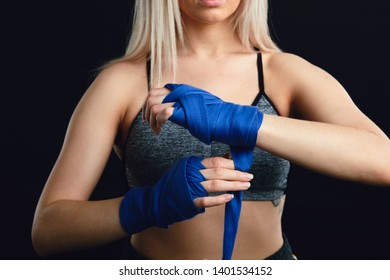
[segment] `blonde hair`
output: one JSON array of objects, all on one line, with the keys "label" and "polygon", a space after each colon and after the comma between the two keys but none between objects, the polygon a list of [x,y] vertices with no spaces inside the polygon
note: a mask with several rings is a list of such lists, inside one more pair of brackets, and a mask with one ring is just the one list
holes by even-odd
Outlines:
[{"label": "blonde hair", "polygon": [[[174,76],[176,72],[177,58],[177,50],[180,48],[185,48],[185,40],[178,0],[136,0],[134,11],[133,27],[129,43],[126,52],[124,56],[111,62],[110,64],[123,61],[138,61],[142,59],[150,59],[150,88],[161,84],[162,80],[162,73],[167,70],[172,72]],[[233,24],[234,30],[245,48],[249,50],[256,50],[264,52],[275,52],[280,50],[271,38],[268,26],[268,0],[241,0],[240,5],[233,19]]]}]

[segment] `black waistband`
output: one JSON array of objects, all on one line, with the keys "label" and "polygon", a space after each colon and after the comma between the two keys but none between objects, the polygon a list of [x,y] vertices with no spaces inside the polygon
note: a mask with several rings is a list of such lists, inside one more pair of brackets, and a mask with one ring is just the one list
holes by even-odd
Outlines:
[{"label": "black waistband", "polygon": [[[265,259],[267,260],[295,260],[295,259],[292,253],[292,250],[286,236],[283,233],[283,242],[284,240],[282,247],[276,252],[270,256]],[[121,259],[136,260],[148,260],[148,258],[141,253],[136,250],[131,244],[130,242],[130,238],[129,238],[125,240],[125,247],[122,254]]]},{"label": "black waistband", "polygon": [[290,245],[285,234],[283,232],[283,244],[281,248],[276,252],[270,256],[265,259],[267,260],[295,260],[293,253],[292,255],[292,250]]}]

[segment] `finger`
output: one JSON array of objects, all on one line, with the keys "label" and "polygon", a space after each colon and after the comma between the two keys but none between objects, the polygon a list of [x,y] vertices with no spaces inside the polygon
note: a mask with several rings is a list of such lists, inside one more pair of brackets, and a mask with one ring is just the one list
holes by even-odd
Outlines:
[{"label": "finger", "polygon": [[145,120],[145,116],[146,104],[146,100],[142,106],[141,112],[142,114],[141,113],[142,117],[143,122]]},{"label": "finger", "polygon": [[[149,91],[149,94],[145,101],[145,102],[142,108],[142,119],[144,120],[148,120],[149,110],[150,112],[150,106],[154,104],[154,103],[155,98],[153,94],[152,96],[152,91],[153,90]],[[158,89],[152,89],[155,91]]]},{"label": "finger", "polygon": [[[155,130],[162,126],[163,123],[161,119],[160,123],[161,121],[162,123],[160,126],[157,121],[157,116],[167,108],[171,108],[172,107],[174,103],[165,103],[163,104],[157,104],[152,106],[151,109],[149,123],[150,127],[154,130]],[[164,114],[163,112],[163,116],[167,115],[166,111]],[[168,119],[171,114],[166,118]],[[171,110],[172,112],[173,114],[173,110]],[[164,123],[166,121],[165,119]]]},{"label": "finger", "polygon": [[154,88],[149,91],[148,97],[146,100],[142,109],[142,116],[143,120],[148,120],[149,118],[150,110],[151,106],[155,105],[156,104],[161,104],[163,100],[170,92],[170,90],[166,88]]},{"label": "finger", "polygon": [[235,181],[215,180],[206,180],[208,181],[203,181],[201,184],[208,193],[220,192],[233,191],[243,191],[247,190],[251,186],[250,182],[246,181],[242,182],[243,181]]},{"label": "finger", "polygon": [[197,208],[201,208],[212,207],[221,205],[225,204],[231,200],[232,200],[234,196],[231,194],[221,194],[223,195],[214,196],[200,197],[195,199],[194,202],[194,203]]},{"label": "finger", "polygon": [[156,115],[164,108],[165,108],[164,104],[154,104],[156,105],[152,105],[150,109],[150,113],[148,121],[149,125],[154,132],[155,130],[157,125],[156,122]]},{"label": "finger", "polygon": [[218,168],[205,169],[199,171],[206,179],[207,180],[215,180],[236,181],[242,181],[246,182],[249,181],[253,179],[253,175],[249,173],[236,170],[234,170],[223,168]]},{"label": "finger", "polygon": [[202,160],[202,164],[206,169],[209,168],[223,168],[230,169],[234,170],[235,168],[233,160],[222,157],[210,157]]},{"label": "finger", "polygon": [[166,103],[168,106],[159,112],[156,117],[156,124],[157,128],[161,128],[166,121],[171,117],[174,111],[174,109],[172,106],[175,104],[173,103]]},{"label": "finger", "polygon": [[150,125],[150,119],[151,109],[154,105],[159,104],[158,101],[155,96],[149,96],[146,101],[146,104],[144,112],[144,120],[148,122]]},{"label": "finger", "polygon": [[145,120],[146,112],[146,111],[148,100],[150,96],[150,91],[146,99],[145,100],[145,101],[142,107],[142,120]]}]

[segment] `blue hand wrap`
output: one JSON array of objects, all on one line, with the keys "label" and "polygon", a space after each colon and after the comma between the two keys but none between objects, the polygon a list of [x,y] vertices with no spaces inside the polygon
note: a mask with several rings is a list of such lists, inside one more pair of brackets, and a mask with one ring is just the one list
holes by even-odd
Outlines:
[{"label": "blue hand wrap", "polygon": [[120,206],[120,221],[123,227],[128,233],[132,234],[140,232],[149,227],[155,226],[163,228],[167,228],[174,223],[192,218],[198,214],[204,212],[205,208],[197,208],[194,204],[193,199],[209,195],[200,183],[205,180],[204,176],[198,171],[205,168],[201,163],[202,158],[191,156],[180,160],[167,172],[163,175],[156,185],[152,186],[137,187],[127,192]]},{"label": "blue hand wrap", "polygon": [[[162,103],[174,102],[174,114],[168,119],[188,129],[190,133],[208,145],[213,141],[217,141],[230,145],[231,153],[236,169],[243,171],[248,171],[253,161],[253,150],[256,145],[258,131],[262,123],[263,115],[255,106],[245,106],[226,102],[208,92],[198,88],[183,84],[168,84],[164,86],[172,91],[165,98]],[[242,202],[242,191],[235,191],[233,200],[226,204],[224,226],[223,259],[231,259],[237,232]]]},{"label": "blue hand wrap", "polygon": [[240,105],[226,102],[208,92],[198,88],[183,84],[168,84],[164,86],[172,91],[165,98],[162,103],[174,102],[174,114],[168,119],[188,129],[190,133],[206,144],[216,141],[230,145],[233,159],[235,163],[236,169],[244,171],[249,169],[253,160],[253,150],[256,145],[257,139],[257,134],[263,119],[263,113],[259,111],[257,107]]}]

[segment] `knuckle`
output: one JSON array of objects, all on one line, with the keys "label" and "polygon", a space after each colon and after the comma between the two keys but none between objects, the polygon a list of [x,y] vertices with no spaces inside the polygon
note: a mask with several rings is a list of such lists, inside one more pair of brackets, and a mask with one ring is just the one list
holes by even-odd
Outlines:
[{"label": "knuckle", "polygon": [[222,176],[223,174],[224,173],[222,168],[217,168],[219,167],[215,168],[214,167],[213,172],[214,176],[218,178]]},{"label": "knuckle", "polygon": [[146,103],[149,105],[153,103],[153,99],[155,99],[151,96],[148,96],[146,100]]},{"label": "knuckle", "polygon": [[210,180],[209,186],[211,190],[211,191],[215,191],[220,185],[220,182],[217,180],[212,180],[211,182]]},{"label": "knuckle", "polygon": [[170,113],[170,108],[166,108],[162,111],[164,118],[165,118],[169,117]]},{"label": "knuckle", "polygon": [[219,157],[215,157],[211,158],[211,163],[213,167],[217,167],[221,165],[221,158]]},{"label": "knuckle", "polygon": [[150,111],[151,109],[152,114],[156,115],[159,111],[159,109],[158,105],[152,105]]},{"label": "knuckle", "polygon": [[205,197],[201,197],[203,198],[199,198],[199,207],[202,208],[206,207],[207,206],[206,199]]}]

